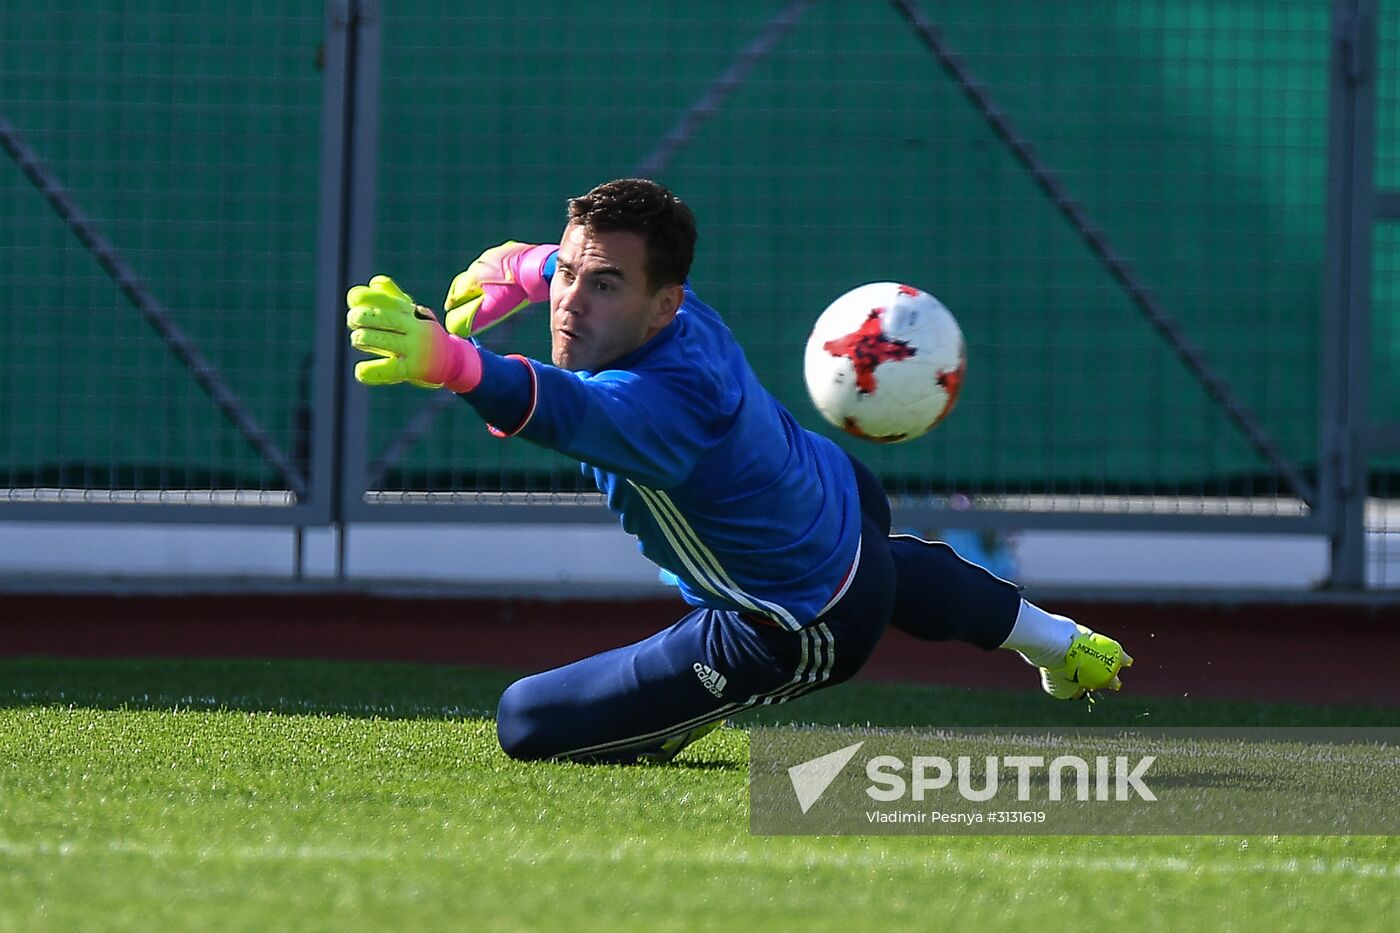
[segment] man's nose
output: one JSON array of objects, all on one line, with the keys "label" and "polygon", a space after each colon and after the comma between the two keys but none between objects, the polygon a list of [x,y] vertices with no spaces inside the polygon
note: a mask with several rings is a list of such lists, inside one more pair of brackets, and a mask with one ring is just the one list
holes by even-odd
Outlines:
[{"label": "man's nose", "polygon": [[577,281],[567,287],[561,296],[559,303],[559,311],[574,316],[579,316],[587,312],[587,304],[585,298],[585,293]]}]

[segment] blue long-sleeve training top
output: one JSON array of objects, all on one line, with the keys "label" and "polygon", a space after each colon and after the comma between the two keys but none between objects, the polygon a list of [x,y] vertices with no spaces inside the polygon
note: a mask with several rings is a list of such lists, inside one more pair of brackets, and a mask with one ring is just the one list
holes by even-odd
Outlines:
[{"label": "blue long-sleeve training top", "polygon": [[858,564],[861,518],[853,468],[846,453],[831,441],[802,428],[784,406],[763,388],[723,320],[688,287],[675,319],[642,346],[597,372],[572,372],[519,356],[502,357],[482,348],[483,380],[465,399],[500,433],[521,438],[578,459],[646,557],[677,577],[683,598],[692,605],[755,613],[793,631],[813,622],[842,595]]}]

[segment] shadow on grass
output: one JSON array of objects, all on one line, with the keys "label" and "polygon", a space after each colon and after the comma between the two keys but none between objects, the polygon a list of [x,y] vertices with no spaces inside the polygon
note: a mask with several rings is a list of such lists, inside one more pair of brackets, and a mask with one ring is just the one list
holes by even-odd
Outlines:
[{"label": "shadow on grass", "polygon": [[[302,661],[67,659],[0,659],[0,708],[63,707],[108,710],[179,711],[202,710],[383,719],[387,720],[493,718],[499,695],[519,674],[485,669],[424,665]],[[697,750],[662,767],[699,771],[736,771],[744,766]]]},{"label": "shadow on grass", "polygon": [[496,670],[442,666],[321,661],[62,659],[0,659],[0,708],[64,706],[112,710],[225,710],[293,715],[325,715],[385,719],[448,719],[493,717],[500,693],[518,675]]},{"label": "shadow on grass", "polygon": [[[493,718],[499,695],[519,674],[492,669],[414,664],[285,660],[134,660],[23,658],[0,660],[0,707],[69,706],[100,709],[181,710],[227,710],[295,715],[325,715],[385,719]],[[1095,705],[1051,701],[1034,689],[1016,692],[856,681],[779,706],[762,707],[730,719],[737,727],[789,724],[947,727],[980,726],[1390,726],[1400,725],[1400,711],[1354,707],[1223,702],[1110,695]]]}]

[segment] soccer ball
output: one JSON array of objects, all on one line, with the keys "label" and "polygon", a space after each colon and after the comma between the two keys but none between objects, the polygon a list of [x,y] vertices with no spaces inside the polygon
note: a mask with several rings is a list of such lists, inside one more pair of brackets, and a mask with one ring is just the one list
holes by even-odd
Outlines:
[{"label": "soccer ball", "polygon": [[955,318],[934,296],[913,287],[891,282],[878,282],[855,287],[832,302],[819,317],[806,345],[804,371],[807,388],[816,408],[830,424],[858,437],[881,443],[897,443],[918,437],[937,425],[953,407],[961,387],[966,363],[964,340]]}]

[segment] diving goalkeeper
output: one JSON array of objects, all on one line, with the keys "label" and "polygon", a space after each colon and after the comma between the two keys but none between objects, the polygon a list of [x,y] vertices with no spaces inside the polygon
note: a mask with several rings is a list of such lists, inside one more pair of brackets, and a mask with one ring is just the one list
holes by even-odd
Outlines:
[{"label": "diving goalkeeper", "polygon": [[[501,696],[496,724],[502,748],[514,758],[607,762],[664,761],[731,715],[757,705],[782,703],[847,680],[863,666],[888,625],[929,641],[954,640],[1017,651],[1039,670],[1044,691],[1059,699],[1077,699],[1120,686],[1119,672],[1133,662],[1117,642],[1024,600],[1018,587],[963,559],[944,543],[891,533],[890,505],[875,475],[836,444],[804,429],[760,383],[721,318],[687,284],[697,235],[692,211],[665,188],[648,180],[626,179],[606,183],[568,202],[567,222],[559,245],[505,244],[487,251],[452,282],[445,304],[445,326],[383,275],[347,293],[352,346],[378,358],[357,363],[355,377],[368,386],[402,383],[455,392],[501,437],[517,437],[578,459],[645,556],[673,576],[690,612],[648,639],[517,680]],[[489,352],[470,339],[533,302],[549,302],[552,364]]]}]

